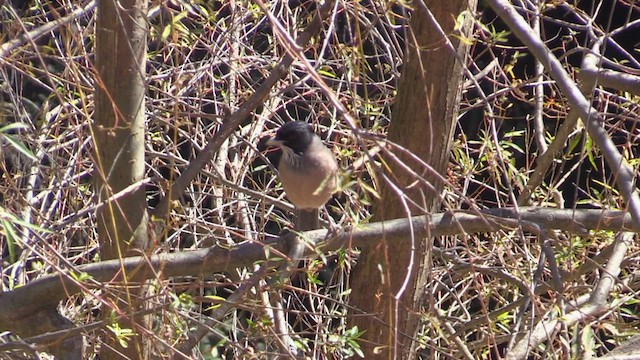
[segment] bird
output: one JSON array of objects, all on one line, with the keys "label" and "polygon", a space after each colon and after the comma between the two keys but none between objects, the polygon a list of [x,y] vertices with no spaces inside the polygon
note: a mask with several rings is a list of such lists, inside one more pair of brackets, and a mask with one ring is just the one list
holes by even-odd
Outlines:
[{"label": "bird", "polygon": [[302,231],[313,230],[319,228],[319,209],[326,203],[337,190],[338,186],[338,165],[335,157],[331,150],[326,146],[308,123],[301,121],[292,121],[284,124],[277,130],[275,136],[267,138],[266,147],[278,147],[281,151],[281,158],[275,160],[274,164],[278,171],[279,179],[288,198],[297,210],[296,230]]}]

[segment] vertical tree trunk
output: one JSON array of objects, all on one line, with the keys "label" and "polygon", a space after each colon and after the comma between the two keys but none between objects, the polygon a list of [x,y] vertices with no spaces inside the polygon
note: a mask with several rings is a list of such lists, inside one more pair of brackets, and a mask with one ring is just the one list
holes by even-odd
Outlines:
[{"label": "vertical tree trunk", "polygon": [[[95,160],[96,170],[94,174],[99,200],[103,201],[144,177],[145,64],[146,58],[147,26],[146,20],[147,2],[143,0],[99,0],[98,4],[96,42],[95,110],[93,132],[95,144]],[[103,260],[116,258],[132,254],[134,249],[145,250],[147,243],[147,208],[144,186],[117,200],[109,202],[99,210],[97,214],[100,254]],[[136,359],[146,357],[140,336],[126,338],[128,343],[126,349],[113,337],[108,338],[101,351],[101,359],[127,358]],[[114,309],[104,308],[104,316],[108,319],[113,311],[122,314],[132,314],[140,306],[135,295],[127,291],[117,295],[105,294],[112,302]],[[119,322],[118,328],[131,330],[138,335],[140,323],[135,323],[132,316],[128,320]],[[126,283],[127,274],[123,274],[122,280]]]},{"label": "vertical tree trunk", "polygon": [[[406,40],[408,45],[388,136],[389,140],[400,145],[423,160],[442,176],[446,174],[454,129],[461,94],[462,66],[429,19],[425,8],[417,3]],[[365,331],[362,344],[365,358],[387,359],[392,358],[414,358],[417,344],[413,339],[417,333],[425,288],[431,264],[431,239],[418,237],[413,251],[411,239],[389,239],[375,247],[362,249],[362,253],[352,277],[352,289],[351,305],[367,314],[354,313],[352,324]],[[438,196],[444,185],[433,173],[424,171],[407,156],[397,155],[406,164],[417,171],[435,188],[436,193],[423,183],[417,187],[414,183],[417,179],[398,166],[391,166],[393,176],[404,193],[411,199],[426,209],[435,210],[439,205]],[[426,5],[434,15],[446,34],[453,34],[455,20],[462,11],[475,8],[475,0],[459,0],[439,1],[426,1]],[[395,191],[384,184],[381,193],[382,197],[374,212],[377,221],[408,216],[407,211]],[[468,52],[468,46],[461,44],[456,38],[449,36],[461,58]],[[421,213],[415,208],[411,208],[412,216]],[[407,288],[403,290],[402,285],[408,276]],[[400,294],[399,300],[393,298]]]}]

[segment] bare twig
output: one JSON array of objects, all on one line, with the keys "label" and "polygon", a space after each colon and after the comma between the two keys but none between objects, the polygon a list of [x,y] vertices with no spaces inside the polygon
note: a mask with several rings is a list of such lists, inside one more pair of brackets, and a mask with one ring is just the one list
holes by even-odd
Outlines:
[{"label": "bare twig", "polygon": [[559,326],[570,326],[587,318],[598,316],[609,309],[606,300],[620,272],[620,266],[623,260],[635,234],[626,232],[619,235],[616,242],[615,248],[609,260],[601,278],[587,303],[560,317],[557,317],[548,321],[541,321],[514,346],[504,358],[508,360],[526,359],[530,349],[535,348],[544,341],[554,332],[558,330]]},{"label": "bare twig", "polygon": [[567,97],[573,108],[576,108],[581,118],[585,123],[587,131],[603,153],[607,163],[616,176],[615,177],[620,192],[628,205],[629,211],[636,223],[640,225],[640,197],[635,186],[635,173],[628,163],[617,150],[615,145],[602,125],[603,120],[580,91],[577,86],[564,69],[562,65],[547,47],[533,31],[511,3],[505,0],[489,0],[489,4],[532,53],[538,59],[542,62],[552,78],[556,81],[559,87]]},{"label": "bare twig", "polygon": [[[162,269],[164,276],[184,276],[202,273],[225,271],[238,267],[250,266],[259,261],[270,261],[276,264],[286,258],[292,232],[281,239],[264,244],[253,242],[227,247],[217,247],[192,251],[154,255],[147,257],[131,257],[120,260],[112,260],[79,266],[71,270],[35,280],[0,297],[0,305],[5,311],[0,313],[0,326],[10,326],[12,320],[35,310],[34,306],[46,307],[82,290],[77,281],[68,273],[85,274],[93,282],[115,281],[114,274],[119,274],[123,268],[130,277],[130,281],[141,280],[139,276],[150,276],[158,271],[142,271],[149,268]],[[384,238],[409,239],[412,234],[417,237],[426,236],[426,230],[432,236],[453,235],[463,233],[491,232],[506,228],[518,228],[524,222],[534,223],[549,229],[556,229],[581,234],[593,229],[640,232],[640,228],[634,224],[630,216],[620,211],[579,210],[522,208],[518,213],[509,209],[496,209],[483,211],[484,215],[475,215],[467,213],[446,213],[433,215],[428,223],[424,216],[373,223],[338,235],[326,242],[327,230],[312,231],[304,233],[305,241],[315,246],[322,245],[325,252],[346,246],[369,246],[377,243]],[[316,255],[307,248],[305,255]]]},{"label": "bare twig", "polygon": [[[259,106],[270,93],[273,86],[288,73],[288,68],[295,59],[287,54],[279,63],[275,65],[270,75],[254,93],[234,112],[225,119],[218,130],[187,168],[183,171],[181,176],[175,181],[168,195],[161,199],[152,213],[157,219],[166,219],[170,202],[181,196],[189,184],[211,159],[216,151],[222,144],[252,112]],[[305,46],[320,29],[324,19],[332,8],[333,1],[327,1],[318,11],[303,33],[298,37],[296,44],[301,47]]]},{"label": "bare twig", "polygon": [[[95,0],[92,0],[83,7],[77,8],[67,15],[58,19],[46,23],[36,28],[18,36],[7,42],[0,45],[0,61],[4,61],[3,59],[10,56],[11,52],[30,41],[34,41],[46,34],[57,29],[59,27],[67,24],[79,17],[88,13],[94,9],[96,5]],[[18,16],[10,5],[7,7],[12,11],[12,15],[18,19]]]},{"label": "bare twig", "polygon": [[251,288],[257,286],[258,282],[266,276],[269,267],[264,265],[241,285],[213,311],[213,313],[210,318],[203,322],[195,322],[197,330],[190,334],[188,339],[186,340],[178,346],[179,353],[188,354],[200,341],[200,340],[210,332],[212,327],[226,315],[229,311],[238,306],[239,302],[247,295]]}]

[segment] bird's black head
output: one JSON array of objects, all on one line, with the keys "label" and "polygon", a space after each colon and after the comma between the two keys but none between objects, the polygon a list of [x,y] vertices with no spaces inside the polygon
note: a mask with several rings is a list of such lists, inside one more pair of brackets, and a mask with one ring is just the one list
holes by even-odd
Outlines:
[{"label": "bird's black head", "polygon": [[283,124],[277,131],[274,140],[291,149],[298,154],[305,152],[312,143],[315,135],[312,128],[308,123],[300,121],[294,121]]}]

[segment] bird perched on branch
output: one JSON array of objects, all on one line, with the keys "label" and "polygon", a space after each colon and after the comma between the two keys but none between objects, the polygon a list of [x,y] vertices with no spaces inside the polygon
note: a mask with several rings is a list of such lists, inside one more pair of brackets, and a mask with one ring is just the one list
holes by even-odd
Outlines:
[{"label": "bird perched on branch", "polygon": [[288,198],[298,211],[296,224],[299,231],[313,230],[319,228],[319,214],[318,209],[326,203],[337,189],[337,179],[338,165],[332,152],[313,131],[309,124],[299,121],[285,123],[277,131],[275,137],[266,139],[266,145],[280,148],[282,152],[279,160],[275,161],[274,165],[278,170],[281,183]]}]

